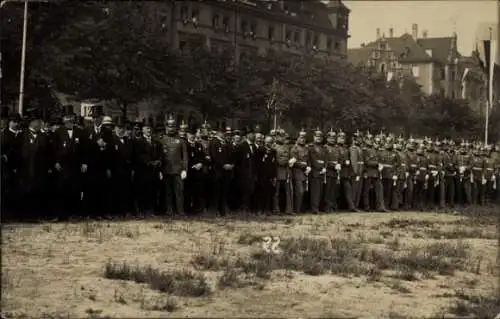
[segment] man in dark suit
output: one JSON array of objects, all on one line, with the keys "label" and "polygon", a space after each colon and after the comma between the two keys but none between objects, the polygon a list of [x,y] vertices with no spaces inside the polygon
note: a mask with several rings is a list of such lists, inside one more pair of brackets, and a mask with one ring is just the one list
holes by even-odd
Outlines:
[{"label": "man in dark suit", "polygon": [[181,140],[176,133],[175,122],[171,117],[167,122],[166,133],[161,142],[163,149],[163,155],[162,172],[166,187],[165,198],[166,196],[167,211],[170,211],[169,205],[173,205],[176,213],[180,215],[184,214],[183,182],[187,176],[187,168],[188,158],[186,148],[186,143]]},{"label": "man in dark suit", "polygon": [[48,160],[48,144],[47,137],[41,131],[41,118],[36,114],[32,114],[29,120],[28,130],[23,134],[20,144],[20,151],[18,169],[18,173],[20,186],[20,190],[22,198],[22,216],[29,219],[36,218],[46,213],[47,208],[43,196],[49,171],[52,169]]},{"label": "man in dark suit", "polygon": [[137,160],[135,147],[134,146],[133,140],[125,135],[126,119],[120,116],[115,124],[112,140],[113,159],[114,163],[112,171],[113,179],[113,195],[114,203],[113,212],[121,215],[132,212],[133,206],[132,180],[135,174],[135,168]]},{"label": "man in dark suit", "polygon": [[255,139],[253,133],[250,129],[247,133],[247,138],[239,145],[235,154],[235,167],[236,177],[239,183],[238,187],[241,194],[241,210],[244,212],[249,212],[254,194],[256,179],[254,168],[254,160],[257,147],[254,143]]},{"label": "man in dark suit", "polygon": [[212,164],[213,174],[213,202],[218,214],[222,215],[226,215],[228,211],[229,190],[233,176],[234,160],[232,153],[231,144],[224,139],[222,132],[218,132],[215,138],[213,138],[210,144],[210,156]]},{"label": "man in dark suit", "polygon": [[188,164],[187,177],[185,183],[185,208],[188,213],[199,213],[203,211],[203,185],[204,180],[203,174],[204,174],[203,170],[206,160],[202,145],[195,141],[195,136],[191,133],[187,133],[187,144]]},{"label": "man in dark suit", "polygon": [[264,142],[264,146],[258,149],[255,155],[255,173],[257,178],[256,185],[257,210],[260,213],[270,213],[272,208],[272,201],[275,191],[277,172],[277,156],[276,151],[273,147],[274,140],[271,136],[267,136]]},{"label": "man in dark suit", "polygon": [[153,134],[153,123],[151,121],[142,127],[142,136],[137,140],[136,145],[138,161],[135,176],[138,187],[137,195],[138,199],[138,207],[141,214],[153,213],[158,207],[158,198],[160,182],[161,162],[163,150],[161,145]]},{"label": "man in dark suit", "polygon": [[15,216],[15,208],[17,203],[18,195],[17,170],[19,162],[20,150],[20,146],[22,135],[20,127],[21,118],[19,114],[18,113],[8,116],[8,122],[7,127],[1,132],[0,139],[1,165],[1,199],[0,199],[2,206],[1,208],[3,217],[7,220]]},{"label": "man in dark suit", "polygon": [[85,132],[81,129],[75,126],[76,117],[71,109],[67,109],[62,119],[63,126],[54,133],[53,144],[53,151],[54,173],[56,184],[56,190],[57,198],[54,200],[59,204],[57,208],[58,217],[65,219],[71,214],[79,214],[81,207],[81,175],[87,165],[87,158],[85,155],[86,139]]}]

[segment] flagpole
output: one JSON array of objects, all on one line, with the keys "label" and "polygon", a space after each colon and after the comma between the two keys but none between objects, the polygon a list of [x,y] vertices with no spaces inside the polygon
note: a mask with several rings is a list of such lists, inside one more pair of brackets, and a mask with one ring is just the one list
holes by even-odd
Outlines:
[{"label": "flagpole", "polygon": [[488,143],[488,137],[489,115],[489,110],[493,103],[493,69],[495,56],[493,56],[493,48],[492,29],[490,26],[489,31],[489,36],[490,44],[489,51],[490,49],[489,55],[489,59],[487,67],[488,69],[487,86],[488,88],[487,93],[488,93],[486,105],[485,116],[485,133],[484,142],[486,146]]}]

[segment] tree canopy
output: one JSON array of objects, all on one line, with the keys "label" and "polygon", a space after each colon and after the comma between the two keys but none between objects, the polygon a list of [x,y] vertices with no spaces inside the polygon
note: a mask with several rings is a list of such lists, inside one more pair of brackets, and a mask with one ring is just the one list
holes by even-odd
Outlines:
[{"label": "tree canopy", "polygon": [[[95,2],[62,0],[48,3],[31,3],[26,64],[26,106],[44,109],[46,113],[57,112],[58,108],[53,92],[64,93],[81,100],[89,98],[112,101],[125,113],[128,107],[139,102],[155,98],[161,100],[161,113],[176,112],[176,105],[189,105],[206,119],[238,118],[244,123],[259,123],[270,126],[275,112],[280,125],[297,128],[340,128],[346,131],[358,129],[376,131],[382,129],[403,134],[458,137],[480,136],[484,129],[481,118],[470,109],[466,101],[449,99],[439,96],[425,96],[412,77],[394,78],[389,82],[382,74],[351,65],[344,61],[329,61],[312,56],[292,57],[272,50],[265,55],[246,54],[235,64],[234,50],[219,52],[201,46],[182,52],[174,51],[169,44],[169,27],[163,21],[162,6],[173,4],[157,2]],[[11,4],[2,8],[2,103],[7,104],[16,102],[18,92],[22,23],[22,5]],[[498,134],[498,110],[490,119],[492,135]]]}]

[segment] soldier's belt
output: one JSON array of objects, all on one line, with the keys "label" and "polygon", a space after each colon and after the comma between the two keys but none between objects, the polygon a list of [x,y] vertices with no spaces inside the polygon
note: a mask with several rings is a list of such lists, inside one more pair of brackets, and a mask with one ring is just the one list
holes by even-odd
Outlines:
[{"label": "soldier's belt", "polygon": [[417,168],[419,166],[415,164],[411,164],[410,167],[415,168]]},{"label": "soldier's belt", "polygon": [[406,167],[407,165],[404,163],[401,164],[402,167]]},{"label": "soldier's belt", "polygon": [[362,162],[357,162],[357,164],[363,165],[365,163],[361,161]]},{"label": "soldier's belt", "polygon": [[425,167],[421,167],[418,169],[425,171],[427,171],[427,168]]},{"label": "soldier's belt", "polygon": [[435,165],[428,165],[429,168],[436,168],[439,166]]},{"label": "soldier's belt", "polygon": [[494,169],[492,168],[486,168],[487,171],[494,171]]},{"label": "soldier's belt", "polygon": [[482,171],[483,169],[484,168],[477,167],[473,167],[472,170],[478,171]]},{"label": "soldier's belt", "polygon": [[394,166],[391,164],[383,164],[381,165],[385,168],[391,168]]}]

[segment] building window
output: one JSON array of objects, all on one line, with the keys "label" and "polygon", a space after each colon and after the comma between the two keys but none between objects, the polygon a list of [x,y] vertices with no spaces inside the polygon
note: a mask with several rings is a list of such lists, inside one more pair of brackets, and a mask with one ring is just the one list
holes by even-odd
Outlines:
[{"label": "building window", "polygon": [[256,38],[257,32],[257,24],[256,22],[252,22],[250,25],[250,31],[249,35],[254,39]]},{"label": "building window", "polygon": [[226,33],[230,32],[230,18],[226,16],[225,16],[222,21],[222,25],[224,29],[224,30]]},{"label": "building window", "polygon": [[192,9],[191,17],[194,23],[195,19],[197,21],[199,18],[199,10],[197,9]]},{"label": "building window", "polygon": [[188,7],[186,6],[182,6],[180,9],[180,16],[182,21],[183,19],[183,22],[187,22],[188,16]]},{"label": "building window", "polygon": [[441,79],[445,79],[445,68],[441,68],[440,71],[440,73]]},{"label": "building window", "polygon": [[414,77],[419,77],[419,66],[412,66],[412,73]]},{"label": "building window", "polygon": [[382,42],[380,42],[379,45],[380,50],[386,50],[386,43]]},{"label": "building window", "polygon": [[248,30],[248,22],[244,20],[242,22],[241,20],[240,28],[240,32],[242,33],[246,33]]},{"label": "building window", "polygon": [[287,30],[286,33],[286,38],[285,40],[287,45],[290,46],[292,43],[292,32],[291,30]]},{"label": "building window", "polygon": [[314,48],[319,49],[319,37],[318,35],[314,35],[313,40],[313,47],[316,47]]},{"label": "building window", "polygon": [[212,25],[215,30],[221,29],[220,28],[220,16],[218,14],[214,14],[212,20]]},{"label": "building window", "polygon": [[294,42],[299,45],[301,44],[301,32],[300,30],[296,30],[294,36]]},{"label": "building window", "polygon": [[383,62],[381,65],[380,63],[380,72],[385,73],[386,71],[386,66]]},{"label": "building window", "polygon": [[327,51],[330,52],[331,52],[332,48],[332,41],[333,40],[329,39],[327,41]]},{"label": "building window", "polygon": [[335,42],[335,50],[339,50],[340,48],[340,42]]},{"label": "building window", "polygon": [[275,36],[275,30],[273,26],[269,26],[268,29],[268,39],[271,41],[273,41]]}]

